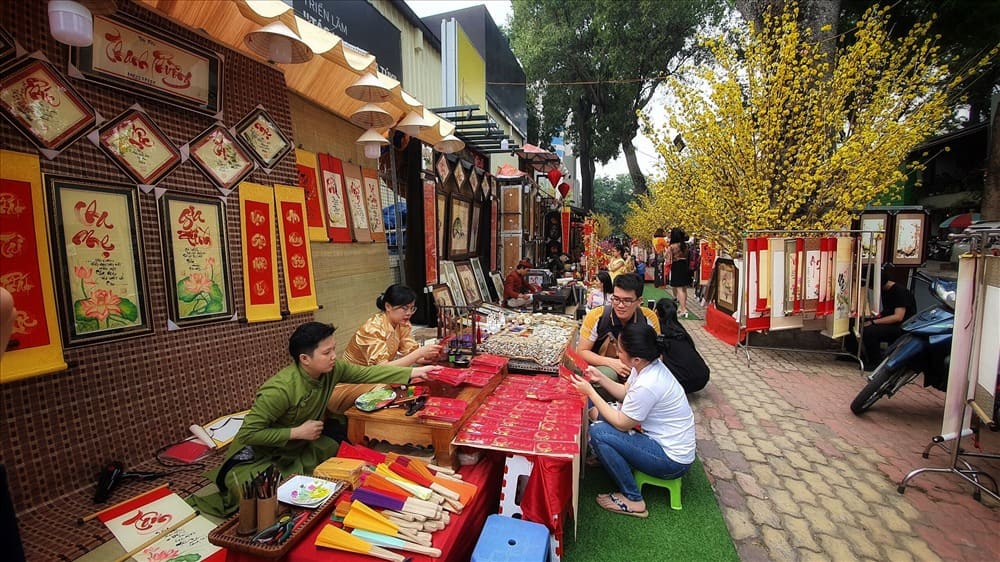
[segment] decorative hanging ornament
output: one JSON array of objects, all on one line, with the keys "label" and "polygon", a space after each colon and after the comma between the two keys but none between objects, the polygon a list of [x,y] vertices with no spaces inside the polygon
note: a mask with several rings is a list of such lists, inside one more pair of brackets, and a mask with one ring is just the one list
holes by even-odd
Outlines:
[{"label": "decorative hanging ornament", "polygon": [[557,168],[553,168],[546,174],[551,183],[553,187],[558,185],[563,176],[562,172]]},{"label": "decorative hanging ornament", "polygon": [[[571,187],[568,183],[562,182],[564,183],[559,184],[557,189],[564,199],[570,191]],[[550,174],[550,179],[551,177],[551,171]],[[559,175],[561,176],[561,172]]]}]

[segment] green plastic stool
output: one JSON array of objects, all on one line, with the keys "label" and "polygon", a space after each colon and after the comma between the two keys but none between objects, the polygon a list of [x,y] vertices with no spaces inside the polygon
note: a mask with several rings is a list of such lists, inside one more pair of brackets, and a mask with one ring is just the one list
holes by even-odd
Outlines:
[{"label": "green plastic stool", "polygon": [[681,493],[682,483],[680,478],[672,479],[668,480],[654,477],[640,471],[634,469],[633,474],[640,492],[644,484],[649,484],[667,489],[669,493],[670,505],[672,510],[682,510]]}]

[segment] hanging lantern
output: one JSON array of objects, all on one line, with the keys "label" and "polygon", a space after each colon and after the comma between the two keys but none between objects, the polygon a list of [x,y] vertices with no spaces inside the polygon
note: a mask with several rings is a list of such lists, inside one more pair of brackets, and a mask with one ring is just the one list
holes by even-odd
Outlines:
[{"label": "hanging lantern", "polygon": [[557,168],[552,168],[547,174],[548,179],[549,179],[553,187],[558,185],[563,176],[562,172]]},{"label": "hanging lantern", "polygon": [[[570,191],[571,187],[568,183],[562,182],[564,183],[559,184],[557,188],[562,198],[565,198]],[[551,171],[550,174],[551,176]]]}]

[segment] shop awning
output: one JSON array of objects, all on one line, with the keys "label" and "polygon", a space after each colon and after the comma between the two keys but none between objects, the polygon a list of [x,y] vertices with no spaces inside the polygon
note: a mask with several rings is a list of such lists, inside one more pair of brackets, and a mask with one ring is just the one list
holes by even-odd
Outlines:
[{"label": "shop awning", "polygon": [[346,120],[365,103],[354,99],[344,93],[345,89],[366,73],[376,74],[384,86],[391,91],[391,97],[380,105],[398,121],[411,110],[415,112],[432,125],[416,136],[424,142],[433,145],[454,131],[455,126],[425,108],[421,102],[403,91],[400,82],[377,73],[376,57],[354,51],[337,36],[294,15],[291,7],[280,0],[201,0],[194,2],[171,0],[136,0],[141,4],[192,30],[200,31],[210,38],[247,56],[260,60],[258,56],[245,46],[243,37],[269,23],[280,21],[296,33],[312,50],[315,56],[305,64],[275,65],[284,72],[287,86],[293,91]]}]

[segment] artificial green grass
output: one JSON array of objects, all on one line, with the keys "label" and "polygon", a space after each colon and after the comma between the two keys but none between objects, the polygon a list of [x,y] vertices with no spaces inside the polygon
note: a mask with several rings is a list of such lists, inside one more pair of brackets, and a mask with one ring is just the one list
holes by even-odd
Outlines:
[{"label": "artificial green grass", "polygon": [[690,471],[683,477],[682,510],[676,511],[670,509],[667,490],[647,484],[642,490],[650,517],[643,519],[611,513],[601,508],[596,502],[596,495],[618,490],[603,468],[587,467],[581,486],[577,534],[574,542],[572,524],[568,525],[565,533],[564,562],[659,562],[663,561],[738,562],[738,557],[721,512],[700,460],[696,460]]}]

